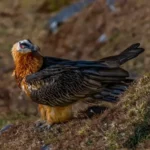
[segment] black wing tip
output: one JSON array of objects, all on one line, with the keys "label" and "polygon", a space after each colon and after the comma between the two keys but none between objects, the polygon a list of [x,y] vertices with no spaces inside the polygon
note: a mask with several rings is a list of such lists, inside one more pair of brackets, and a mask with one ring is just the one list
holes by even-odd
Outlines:
[{"label": "black wing tip", "polygon": [[140,53],[145,51],[146,50],[142,47],[139,46],[142,44],[138,43],[134,43],[136,44],[132,44],[128,49],[133,50],[131,49],[139,50]]},{"label": "black wing tip", "polygon": [[141,53],[145,51],[145,49],[143,48],[139,48],[139,49]]},{"label": "black wing tip", "polygon": [[138,48],[140,45],[140,43],[134,43],[136,44],[132,44],[131,47],[134,48]]},{"label": "black wing tip", "polygon": [[137,56],[144,52],[146,50],[142,48],[140,48],[136,51],[138,51],[137,54]]},{"label": "black wing tip", "polygon": [[120,65],[121,65],[130,60],[136,57],[143,52],[144,52],[145,49],[141,47],[140,48],[140,43],[136,43],[134,44],[133,44],[130,46],[119,55],[119,57]]},{"label": "black wing tip", "polygon": [[146,50],[142,47],[140,47],[140,43],[137,43],[133,44],[126,49],[126,50],[121,53],[121,55],[124,54],[122,55],[129,53],[133,55],[135,55],[135,57],[141,53],[145,51]]}]

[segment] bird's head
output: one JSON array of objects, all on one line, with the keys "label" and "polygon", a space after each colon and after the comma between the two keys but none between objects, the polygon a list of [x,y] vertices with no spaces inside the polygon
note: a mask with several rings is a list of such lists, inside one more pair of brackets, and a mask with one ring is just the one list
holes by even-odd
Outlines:
[{"label": "bird's head", "polygon": [[32,73],[36,71],[42,66],[43,62],[43,56],[39,53],[40,49],[39,47],[33,44],[30,40],[26,39],[24,40],[22,40],[14,44],[11,51],[12,51],[12,54],[15,65],[15,75],[17,71],[18,72],[20,72],[17,74],[26,75]]},{"label": "bird's head", "polygon": [[32,43],[30,40],[26,39],[24,40],[22,40],[18,42],[13,45],[12,52],[14,51],[19,53],[24,54],[36,52],[40,51],[40,48]]},{"label": "bird's head", "polygon": [[12,48],[12,55],[15,62],[17,59],[22,59],[22,56],[37,55],[41,55],[39,54],[40,48],[38,46],[33,44],[30,40],[27,39],[23,40],[22,40],[14,44]]}]

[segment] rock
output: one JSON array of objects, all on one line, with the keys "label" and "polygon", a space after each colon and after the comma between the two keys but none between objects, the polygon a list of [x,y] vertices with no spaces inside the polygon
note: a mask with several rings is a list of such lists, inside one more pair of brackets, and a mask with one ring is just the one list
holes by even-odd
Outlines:
[{"label": "rock", "polygon": [[105,33],[103,34],[98,38],[97,42],[102,43],[106,43],[108,40],[108,38],[106,34]]},{"label": "rock", "polygon": [[108,107],[100,106],[94,106],[90,107],[85,111],[86,115],[90,118],[97,114],[102,114],[107,108]]},{"label": "rock", "polygon": [[14,125],[10,124],[9,124],[5,126],[0,130],[0,135]]},{"label": "rock", "polygon": [[71,5],[70,5],[59,12],[54,16],[50,18],[49,23],[49,27],[52,32],[55,33],[58,31],[58,27],[67,20],[74,15],[79,12],[90,4],[94,2],[96,0],[82,0],[79,2],[75,3]]},{"label": "rock", "polygon": [[106,2],[108,6],[112,12],[116,12],[115,4],[115,0],[106,0]]},{"label": "rock", "polygon": [[43,145],[40,150],[52,150],[51,146],[49,145]]}]

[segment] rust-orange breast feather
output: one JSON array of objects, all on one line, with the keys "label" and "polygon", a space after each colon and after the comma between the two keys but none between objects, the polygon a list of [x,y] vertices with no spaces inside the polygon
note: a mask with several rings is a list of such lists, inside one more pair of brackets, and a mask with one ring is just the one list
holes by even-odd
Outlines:
[{"label": "rust-orange breast feather", "polygon": [[30,53],[24,54],[20,53],[16,50],[16,46],[18,45],[14,45],[12,49],[12,54],[15,64],[15,68],[13,72],[13,76],[15,76],[18,86],[21,88],[21,86],[25,86],[25,84],[24,80],[26,76],[36,72],[40,69],[43,64],[43,57],[38,53]]}]

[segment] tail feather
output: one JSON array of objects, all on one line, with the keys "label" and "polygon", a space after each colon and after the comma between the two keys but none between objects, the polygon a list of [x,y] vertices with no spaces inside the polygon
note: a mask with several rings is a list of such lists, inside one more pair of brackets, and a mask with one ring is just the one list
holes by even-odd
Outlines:
[{"label": "tail feather", "polygon": [[140,44],[139,43],[135,43],[137,44],[134,44],[129,47],[121,53],[119,55],[107,57],[100,60],[100,61],[104,61],[109,67],[110,65],[110,68],[116,68],[128,61],[136,57],[144,51],[144,49],[140,47],[139,48]]},{"label": "tail feather", "polygon": [[121,94],[126,91],[128,87],[134,80],[135,79],[128,79],[129,75],[129,73],[125,70],[119,67],[121,65],[129,60],[130,60],[136,57],[145,50],[139,46],[141,45],[138,43],[136,44],[134,44],[129,47],[121,53],[118,55],[105,58],[100,60],[101,63],[106,65],[107,67],[102,69],[102,67],[100,70],[96,69],[85,70],[83,71],[88,80],[92,80],[98,82],[100,82],[104,88],[97,92],[91,95],[89,95],[89,99],[98,100],[98,99],[100,100],[112,102],[116,102]]},{"label": "tail feather", "polygon": [[134,44],[129,47],[124,51],[120,54],[118,58],[119,58],[119,61],[120,65],[121,65],[129,60],[130,60],[136,57],[141,53],[145,50],[144,49],[139,47],[141,45],[138,43],[136,44]]}]

